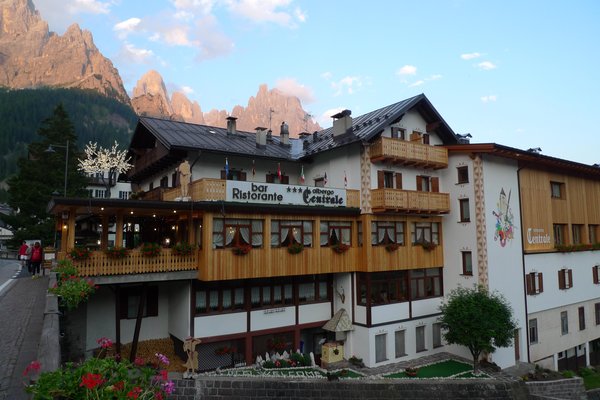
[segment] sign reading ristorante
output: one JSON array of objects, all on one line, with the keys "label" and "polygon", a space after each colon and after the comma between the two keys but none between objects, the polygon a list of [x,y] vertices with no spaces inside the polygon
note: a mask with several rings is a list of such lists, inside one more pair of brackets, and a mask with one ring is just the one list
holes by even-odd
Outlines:
[{"label": "sign reading ristorante", "polygon": [[311,206],[340,207],[346,207],[346,190],[344,189],[291,185],[248,182],[246,181],[232,181],[228,180],[226,183],[226,201],[255,203],[266,204],[285,204]]}]

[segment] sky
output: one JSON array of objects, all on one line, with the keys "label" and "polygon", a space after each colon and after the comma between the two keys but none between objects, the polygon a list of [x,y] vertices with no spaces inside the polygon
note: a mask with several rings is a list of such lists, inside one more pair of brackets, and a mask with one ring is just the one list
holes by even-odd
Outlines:
[{"label": "sky", "polygon": [[594,0],[370,0],[32,0],[51,30],[61,35],[72,22],[92,32],[96,46],[117,67],[129,94],[142,74],[153,68],[162,75],[170,94],[181,90],[205,112],[216,108],[230,111],[237,104],[246,106],[249,98],[256,95],[260,83],[300,98],[304,109],[324,128],[332,125],[331,115],[342,109],[349,109],[357,116],[423,92],[455,133],[472,135],[471,143],[496,143],[521,149],[540,147],[543,154],[588,164],[600,163],[600,1]]}]

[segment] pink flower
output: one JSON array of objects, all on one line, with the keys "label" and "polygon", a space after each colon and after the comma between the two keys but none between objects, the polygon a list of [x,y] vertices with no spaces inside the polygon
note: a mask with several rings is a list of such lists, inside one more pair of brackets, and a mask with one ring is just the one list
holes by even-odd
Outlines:
[{"label": "pink flower", "polygon": [[30,373],[29,372],[33,371],[38,373],[41,367],[41,366],[40,362],[36,360],[37,361],[32,361],[25,369],[23,373],[23,376],[25,376]]},{"label": "pink flower", "polygon": [[113,343],[111,340],[105,337],[104,337],[97,339],[97,342],[103,349],[107,349],[111,347],[112,347]]},{"label": "pink flower", "polygon": [[162,363],[166,365],[169,365],[169,359],[164,355],[160,353],[156,353],[155,355],[159,360]]},{"label": "pink flower", "polygon": [[166,393],[168,395],[172,394],[175,390],[175,386],[173,382],[171,381],[165,382],[162,386],[163,389]]},{"label": "pink flower", "polygon": [[137,366],[144,366],[145,364],[145,363],[144,359],[140,357],[136,357],[134,361],[134,364]]}]

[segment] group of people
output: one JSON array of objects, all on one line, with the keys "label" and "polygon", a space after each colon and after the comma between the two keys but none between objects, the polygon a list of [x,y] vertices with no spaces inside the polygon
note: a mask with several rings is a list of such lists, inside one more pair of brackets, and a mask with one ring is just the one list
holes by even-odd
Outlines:
[{"label": "group of people", "polygon": [[27,266],[28,271],[30,275],[34,278],[41,276],[41,265],[44,259],[43,252],[40,242],[35,242],[33,246],[29,246],[26,241],[23,241],[19,249],[19,259],[21,262],[22,267]]}]

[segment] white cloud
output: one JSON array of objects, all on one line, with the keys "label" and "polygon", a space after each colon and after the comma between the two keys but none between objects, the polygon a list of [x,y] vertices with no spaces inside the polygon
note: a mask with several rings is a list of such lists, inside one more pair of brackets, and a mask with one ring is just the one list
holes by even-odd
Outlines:
[{"label": "white cloud", "polygon": [[418,80],[408,85],[408,87],[415,87],[423,85],[426,82],[423,80]]},{"label": "white cloud", "polygon": [[478,64],[477,63],[477,67],[483,70],[491,70],[497,68],[496,65],[489,61],[485,61]]},{"label": "white cloud", "polygon": [[495,95],[485,95],[487,96],[483,96],[480,98],[483,103],[494,102],[496,102],[497,98],[497,96]]},{"label": "white cloud", "polygon": [[360,88],[362,85],[362,81],[360,77],[354,76],[347,76],[336,82],[331,82],[331,86],[334,90],[334,96],[338,96],[344,93],[352,95],[355,92],[356,88]]},{"label": "white cloud", "polygon": [[75,16],[82,14],[109,15],[112,1],[86,0],[73,0],[69,1],[61,0],[35,0],[35,7],[40,13],[43,19],[48,22],[50,30],[61,34],[65,31],[67,27],[79,20]]},{"label": "white cloud", "polygon": [[234,44],[229,37],[222,33],[218,26],[216,18],[212,15],[208,15],[203,18],[196,21],[195,29],[192,33],[194,46],[198,48],[199,52],[196,58],[199,61],[211,59],[229,54],[234,49]]},{"label": "white cloud", "polygon": [[[74,0],[66,2],[68,12],[71,14],[80,14],[84,13],[95,14],[108,14],[110,10],[111,3],[95,0]],[[65,4],[64,2],[61,2],[61,6]]]},{"label": "white cloud", "polygon": [[431,76],[427,79],[425,80],[437,80],[442,78],[442,75],[440,74],[435,74]]},{"label": "white cloud", "polygon": [[185,22],[189,22],[193,20],[194,18],[194,14],[188,11],[184,10],[179,10],[172,15],[176,19],[181,20]]},{"label": "white cloud", "polygon": [[188,26],[177,26],[162,30],[161,36],[162,40],[167,44],[173,46],[193,46],[192,42],[188,36]]},{"label": "white cloud", "polygon": [[154,58],[154,54],[151,50],[139,48],[135,47],[134,45],[129,43],[125,43],[121,48],[117,56],[119,60],[125,63],[144,64],[150,64]]},{"label": "white cloud", "polygon": [[332,77],[332,73],[328,71],[323,73],[320,75],[323,79],[327,80],[330,80]]},{"label": "white cloud", "polygon": [[398,70],[396,73],[397,75],[402,76],[412,75],[416,75],[417,69],[415,66],[409,65],[405,65],[399,69]]},{"label": "white cloud", "polygon": [[214,8],[215,0],[171,0],[171,2],[177,10],[189,10],[198,12],[202,14],[207,14],[211,13],[213,6]]},{"label": "white cloud", "polygon": [[185,95],[190,95],[194,93],[194,91],[191,87],[187,86],[182,86],[181,89]]},{"label": "white cloud", "polygon": [[134,32],[139,29],[139,26],[141,22],[140,18],[133,17],[126,20],[118,23],[113,26],[113,31],[117,32],[117,36],[121,39],[126,38],[130,33]]},{"label": "white cloud", "polygon": [[283,78],[276,81],[275,87],[282,92],[286,94],[298,97],[303,104],[307,104],[311,103],[315,101],[314,94],[312,89],[304,85],[297,82],[295,78]]},{"label": "white cloud", "polygon": [[461,54],[461,59],[465,60],[469,60],[473,59],[478,58],[482,55],[481,54],[477,52],[472,52],[474,53],[469,53]]},{"label": "white cloud", "polygon": [[292,0],[228,0],[228,9],[233,13],[256,23],[266,23],[271,22],[283,26],[287,26],[291,28],[296,27],[296,22],[305,22],[306,18],[306,14],[301,9],[297,7],[293,10],[288,10]]},{"label": "white cloud", "polygon": [[318,121],[317,122],[323,127],[331,126],[332,124],[332,119],[331,117],[336,114],[337,114],[346,109],[347,108],[341,107],[336,107],[338,108],[329,109],[324,112],[318,117]]}]

